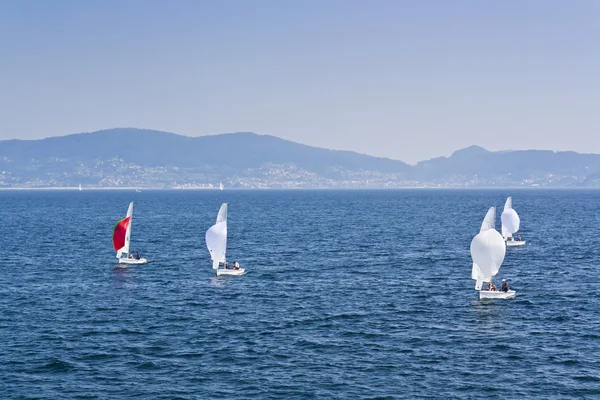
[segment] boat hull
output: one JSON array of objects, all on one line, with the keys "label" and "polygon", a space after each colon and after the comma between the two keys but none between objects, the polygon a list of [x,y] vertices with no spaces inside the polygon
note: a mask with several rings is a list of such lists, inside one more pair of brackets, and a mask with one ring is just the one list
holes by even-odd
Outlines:
[{"label": "boat hull", "polygon": [[525,245],[526,241],[517,241],[513,240],[511,241],[507,241],[506,243],[507,247],[512,247],[521,246]]},{"label": "boat hull", "polygon": [[516,295],[516,291],[512,290],[508,290],[507,292],[499,291],[494,291],[482,290],[478,293],[480,293],[480,299],[511,299],[515,297]]},{"label": "boat hull", "polygon": [[217,276],[226,275],[237,276],[244,275],[245,273],[245,269],[241,268],[239,269],[218,269],[216,270]]},{"label": "boat hull", "polygon": [[119,264],[134,264],[132,265],[141,264],[145,264],[149,261],[147,259],[143,258],[138,259],[132,258],[120,258],[119,260]]}]

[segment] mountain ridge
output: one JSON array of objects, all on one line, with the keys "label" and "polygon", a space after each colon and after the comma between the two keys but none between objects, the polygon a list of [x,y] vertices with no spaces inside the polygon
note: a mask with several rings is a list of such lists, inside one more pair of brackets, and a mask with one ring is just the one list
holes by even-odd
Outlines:
[{"label": "mountain ridge", "polygon": [[326,149],[298,143],[269,135],[261,135],[250,132],[237,132],[194,137],[156,130],[133,128],[115,128],[98,131],[80,133],[33,140],[8,139],[0,141],[0,187],[29,187],[70,186],[80,183],[102,187],[139,186],[150,187],[201,186],[224,180],[231,186],[244,187],[388,187],[443,186],[454,187],[541,186],[596,186],[600,172],[600,155],[575,153],[571,151],[525,150],[490,151],[476,145],[457,150],[447,157],[437,157],[410,165],[399,160],[371,156],[351,151]]}]

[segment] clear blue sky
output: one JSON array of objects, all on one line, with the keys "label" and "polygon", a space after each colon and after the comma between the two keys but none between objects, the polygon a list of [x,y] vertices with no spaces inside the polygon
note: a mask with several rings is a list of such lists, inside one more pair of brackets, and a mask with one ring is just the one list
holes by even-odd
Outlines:
[{"label": "clear blue sky", "polygon": [[413,162],[449,153],[475,143],[492,150],[536,148],[600,153],[600,0],[482,1],[403,1],[263,0],[163,1],[60,1],[0,0],[0,138],[38,138],[117,127],[151,128],[193,136],[239,131],[269,134],[315,146],[351,150]]}]

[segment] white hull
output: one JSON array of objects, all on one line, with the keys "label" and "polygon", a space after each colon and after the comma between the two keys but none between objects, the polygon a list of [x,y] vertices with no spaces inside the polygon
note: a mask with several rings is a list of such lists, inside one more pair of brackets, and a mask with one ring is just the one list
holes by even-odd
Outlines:
[{"label": "white hull", "polygon": [[515,297],[516,295],[516,291],[512,290],[508,290],[507,292],[499,291],[494,291],[482,290],[478,293],[480,293],[480,299],[511,299]]},{"label": "white hull", "polygon": [[522,241],[508,240],[510,241],[506,241],[507,248],[508,247],[512,247],[521,246],[525,245],[526,241]]},{"label": "white hull", "polygon": [[119,260],[119,264],[145,264],[149,261],[147,259],[143,258],[138,259],[134,258],[120,258]]},{"label": "white hull", "polygon": [[241,268],[236,270],[237,269],[221,269],[221,268],[216,270],[217,276],[226,275],[238,276],[246,274],[245,273],[245,269]]}]

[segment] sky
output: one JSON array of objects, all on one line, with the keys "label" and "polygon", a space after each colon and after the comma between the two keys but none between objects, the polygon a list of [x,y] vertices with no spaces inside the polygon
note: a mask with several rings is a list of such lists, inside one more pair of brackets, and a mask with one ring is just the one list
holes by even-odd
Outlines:
[{"label": "sky", "polygon": [[209,1],[95,0],[0,0],[0,139],[34,139],[118,127],[134,127],[160,130],[192,136],[243,131],[272,135],[313,146],[354,151],[411,162],[449,155],[455,150],[476,144],[491,150],[544,149],[600,153],[600,0],[507,0],[503,1],[455,0],[342,0],[213,0]]}]

